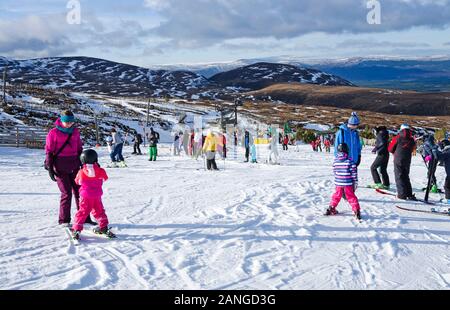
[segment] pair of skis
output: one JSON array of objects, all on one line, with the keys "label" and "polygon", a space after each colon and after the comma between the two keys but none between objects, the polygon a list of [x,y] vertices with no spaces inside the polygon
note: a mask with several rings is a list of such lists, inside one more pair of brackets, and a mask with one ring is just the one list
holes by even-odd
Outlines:
[{"label": "pair of skis", "polygon": [[[96,232],[94,231],[96,230],[84,230],[83,232],[87,233],[87,234],[106,239],[116,239],[117,237],[116,235],[112,233],[108,234],[100,234]],[[68,234],[70,241],[76,246],[80,245],[80,243],[81,239],[78,239],[74,238],[73,233],[73,229],[70,227],[66,227],[65,229],[67,234]]]},{"label": "pair of skis", "polygon": [[[396,209],[397,208],[404,211],[410,211],[415,212],[432,214],[437,215],[443,215],[450,216],[450,208],[446,211],[439,211],[435,208],[433,207],[429,210],[415,209],[411,208],[407,208],[396,205]],[[380,189],[376,189],[376,192],[381,194],[386,195],[392,196],[397,198],[398,197],[394,194]],[[417,199],[418,202],[421,202],[431,206],[436,205],[435,203],[423,200]]]}]

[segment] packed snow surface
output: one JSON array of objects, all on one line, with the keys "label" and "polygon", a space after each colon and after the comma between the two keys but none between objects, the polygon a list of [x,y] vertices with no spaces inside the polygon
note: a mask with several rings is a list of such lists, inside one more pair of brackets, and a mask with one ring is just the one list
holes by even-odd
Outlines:
[{"label": "packed snow surface", "polygon": [[[147,156],[127,158],[129,168],[107,169],[110,179],[104,186],[103,201],[113,230],[119,237],[115,240],[106,240],[83,232],[81,246],[74,246],[63,229],[57,225],[59,202],[59,192],[55,183],[50,181],[42,165],[43,151],[0,147],[0,289],[450,289],[450,217],[400,211],[394,205],[412,206],[412,203],[396,201],[394,197],[381,195],[361,186],[371,183],[369,167],[374,158],[368,149],[364,150],[358,190],[364,221],[360,223],[352,218],[350,206],[343,200],[339,208],[341,214],[335,217],[323,216],[333,190],[332,154],[313,153],[309,146],[294,147],[285,153],[280,150],[280,165],[252,164],[243,163],[242,150],[235,158],[232,149],[228,152],[234,160],[218,160],[220,172],[204,172],[202,160],[171,156],[169,145],[161,145],[157,162],[147,162]],[[412,182],[418,197],[424,197],[419,189],[425,186],[425,168],[419,157],[414,157],[412,168]],[[106,166],[108,159],[106,149],[100,149],[101,165]],[[438,181],[442,184],[445,176],[443,169],[438,168]],[[388,169],[393,183],[392,163]],[[431,200],[439,200],[439,195],[432,194]],[[430,208],[420,204],[415,207]],[[132,152],[125,148],[125,154]]]}]

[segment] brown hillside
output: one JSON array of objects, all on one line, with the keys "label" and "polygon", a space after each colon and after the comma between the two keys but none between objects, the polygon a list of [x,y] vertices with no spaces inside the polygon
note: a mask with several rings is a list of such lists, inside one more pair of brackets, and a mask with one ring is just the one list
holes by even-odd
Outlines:
[{"label": "brown hillside", "polygon": [[289,104],[311,106],[321,106],[341,108],[356,110],[377,112],[398,115],[439,116],[450,115],[450,93],[421,93],[410,91],[401,91],[371,88],[350,87],[342,86],[330,86],[308,85],[296,83],[291,83],[287,84],[278,84],[259,90],[247,93],[247,95],[252,95],[258,100],[267,99],[269,95],[272,101],[278,100]]}]

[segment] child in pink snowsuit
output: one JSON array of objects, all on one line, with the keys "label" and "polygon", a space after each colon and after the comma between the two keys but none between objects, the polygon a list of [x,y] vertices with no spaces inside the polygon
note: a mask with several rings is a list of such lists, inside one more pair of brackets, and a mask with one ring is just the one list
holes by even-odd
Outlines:
[{"label": "child in pink snowsuit", "polygon": [[[104,209],[101,198],[103,194],[102,188],[103,182],[107,180],[108,178],[105,170],[101,168],[96,162],[90,163],[85,163],[82,156],[83,168],[78,173],[75,180],[76,184],[80,185],[80,207],[75,217],[75,221],[73,227],[73,232],[81,232],[83,229],[83,223],[92,211],[93,216],[97,219],[101,231],[107,231],[109,222]],[[96,152],[91,150],[89,151]]]},{"label": "child in pink snowsuit", "polygon": [[349,152],[347,144],[343,143],[338,146],[338,152],[333,165],[333,168],[335,176],[335,183],[336,189],[331,199],[330,206],[326,211],[325,215],[335,215],[338,213],[336,209],[344,194],[348,202],[351,206],[354,214],[357,219],[361,219],[359,201],[355,194],[358,182],[357,167],[355,163],[349,158],[348,153]]}]

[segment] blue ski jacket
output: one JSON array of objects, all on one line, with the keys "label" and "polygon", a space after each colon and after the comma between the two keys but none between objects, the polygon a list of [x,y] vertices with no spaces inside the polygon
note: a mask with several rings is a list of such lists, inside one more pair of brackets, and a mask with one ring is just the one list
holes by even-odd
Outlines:
[{"label": "blue ski jacket", "polygon": [[358,131],[348,128],[347,123],[340,126],[336,136],[334,148],[334,154],[336,158],[338,155],[337,149],[339,144],[344,143],[348,144],[349,150],[349,156],[355,164],[359,164],[361,153],[362,148]]}]

